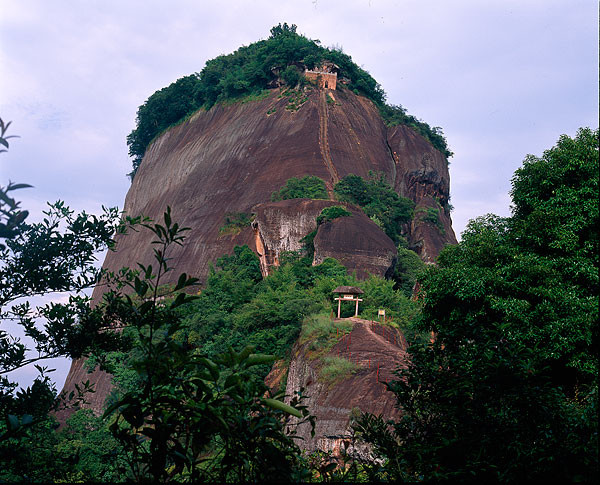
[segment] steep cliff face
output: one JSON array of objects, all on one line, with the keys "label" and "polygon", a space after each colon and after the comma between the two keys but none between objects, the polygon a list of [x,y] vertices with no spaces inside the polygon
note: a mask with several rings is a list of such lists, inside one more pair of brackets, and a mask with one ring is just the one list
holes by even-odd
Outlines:
[{"label": "steep cliff face", "polygon": [[[439,208],[448,202],[449,178],[445,157],[424,139],[406,126],[386,127],[372,102],[345,89],[329,93],[316,89],[309,92],[299,108],[293,107],[278,88],[259,101],[216,106],[208,111],[199,111],[189,119],[163,133],[149,147],[126,198],[124,210],[132,216],[142,215],[159,220],[167,206],[172,207],[173,219],[190,229],[185,244],[172,252],[173,277],[183,271],[204,280],[211,263],[237,245],[248,244],[260,257],[264,275],[277,263],[281,251],[300,249],[300,239],[316,228],[316,216],[333,201],[296,200],[269,203],[272,192],[281,188],[289,178],[313,175],[324,179],[331,197],[334,184],[349,173],[367,177],[369,171],[382,172],[399,194],[411,198],[420,212],[407,230],[409,243],[427,261],[432,261],[445,244],[456,242],[448,212]],[[384,275],[393,268],[396,249],[390,239],[358,209],[351,208],[353,215],[322,224],[314,240],[316,263],[329,256],[336,258],[362,278],[369,273]],[[104,268],[115,271],[124,266],[152,263],[151,234],[142,230],[118,239],[117,250],[106,255]],[[110,385],[108,376],[101,373],[87,374],[80,361],[74,361],[64,389],[71,390],[76,383],[90,379],[100,389],[90,399],[92,408],[100,411]],[[255,214],[253,225],[229,234],[221,233],[226,214],[232,212]],[[439,210],[438,226],[423,217],[428,209]],[[93,296],[98,301],[103,290],[97,287]]]},{"label": "steep cliff face", "polygon": [[[317,449],[333,451],[339,446],[340,442],[348,439],[351,434],[349,427],[353,411],[358,409],[362,411],[393,418],[398,416],[394,396],[388,391],[385,383],[394,379],[393,372],[396,368],[406,365],[406,345],[403,336],[396,330],[369,321],[353,318],[353,328],[350,333],[340,338],[338,342],[326,355],[317,359],[311,358],[310,344],[298,345],[294,348],[292,361],[289,368],[285,393],[292,397],[293,393],[303,388],[303,395],[307,397],[305,403],[316,418],[315,437],[311,436],[310,425],[306,423],[299,426],[298,435],[302,437],[301,446],[310,451]],[[335,383],[329,383],[323,380],[321,370],[325,356],[342,357],[357,365],[355,372]]]},{"label": "steep cliff face", "polygon": [[[412,200],[416,203],[416,216],[411,223],[410,232],[410,243],[424,261],[433,262],[443,247],[447,244],[455,244],[457,241],[452,227],[449,208],[450,192],[449,174],[445,157],[424,139],[406,126],[395,126],[388,129],[387,134],[387,142],[396,166],[396,176],[394,180],[394,187],[399,194]],[[438,216],[438,225],[422,220],[428,209],[436,211]]]},{"label": "steep cliff face", "polygon": [[302,249],[303,245],[302,239],[311,232],[318,228],[314,241],[314,264],[320,264],[325,258],[330,257],[337,259],[351,272],[355,272],[359,278],[365,278],[370,274],[384,276],[392,271],[396,260],[396,248],[392,240],[372,221],[359,209],[348,204],[343,204],[353,215],[349,217],[341,217],[317,226],[316,219],[324,208],[341,203],[332,201],[304,199],[294,199],[257,205],[253,209],[256,216],[252,226],[255,233],[255,247],[260,259],[263,275],[269,274],[269,268],[279,264],[278,259],[282,251],[296,251]]},{"label": "steep cliff face", "polygon": [[[402,126],[386,128],[376,108],[370,101],[347,90],[336,91],[328,102],[322,91],[313,90],[304,104],[296,111],[285,109],[289,101],[276,90],[266,99],[227,106],[216,106],[208,112],[202,111],[157,138],[150,146],[127,195],[124,210],[131,215],[142,214],[158,220],[168,205],[172,207],[175,220],[190,228],[186,243],[173,257],[178,269],[203,277],[207,274],[210,263],[237,244],[248,244],[256,250],[256,239],[250,227],[233,236],[224,236],[219,232],[227,212],[252,213],[291,177],[301,177],[308,174],[322,178],[330,187],[342,177],[351,173],[365,177],[370,170],[383,173],[400,194],[414,200],[418,208],[435,207],[449,199],[449,177],[445,158],[425,140],[409,128]],[[409,242],[428,260],[433,260],[444,244],[456,242],[449,216],[444,210],[439,210],[443,232],[416,217],[409,230]],[[120,239],[117,252],[107,254],[105,267],[114,269],[140,262],[149,262],[149,235],[141,231]],[[299,205],[299,212],[289,211],[290,224],[282,222],[282,227],[293,228],[303,216]],[[278,243],[267,247],[263,250],[277,252]]]},{"label": "steep cliff face", "polygon": [[395,266],[397,251],[393,242],[377,225],[361,212],[354,210],[352,217],[342,217],[326,223],[320,226],[314,241],[315,254],[314,263],[319,264],[327,257],[335,258],[345,266],[350,273],[355,272],[358,278],[366,278],[370,274],[381,276],[390,276]]}]

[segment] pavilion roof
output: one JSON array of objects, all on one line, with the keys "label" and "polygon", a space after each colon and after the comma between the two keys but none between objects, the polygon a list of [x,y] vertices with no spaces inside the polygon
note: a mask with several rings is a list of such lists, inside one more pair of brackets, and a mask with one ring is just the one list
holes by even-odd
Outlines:
[{"label": "pavilion roof", "polygon": [[356,294],[364,294],[364,291],[360,288],[352,286],[339,286],[332,291],[332,293]]}]

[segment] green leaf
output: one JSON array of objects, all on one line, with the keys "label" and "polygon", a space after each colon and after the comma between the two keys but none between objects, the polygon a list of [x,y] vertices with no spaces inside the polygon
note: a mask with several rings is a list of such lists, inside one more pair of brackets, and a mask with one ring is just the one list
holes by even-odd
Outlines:
[{"label": "green leaf", "polygon": [[179,277],[175,288],[174,291],[177,291],[185,287],[186,285],[187,277],[186,273],[182,273]]},{"label": "green leaf", "polygon": [[255,349],[255,347],[251,345],[247,345],[238,355],[238,362],[241,362],[247,359],[252,353]]},{"label": "green leaf", "polygon": [[120,412],[125,420],[134,427],[137,428],[141,426],[144,422],[144,418],[142,414],[140,409],[136,406],[127,406]]},{"label": "green leaf", "polygon": [[209,369],[209,371],[214,381],[218,381],[220,374],[218,366],[208,358],[201,358],[197,361],[202,364]]},{"label": "green leaf", "polygon": [[14,415],[11,414],[7,415],[7,422],[9,429],[14,430],[18,429],[20,426],[19,422],[19,418]]},{"label": "green leaf", "polygon": [[267,406],[273,409],[281,411],[299,418],[303,418],[301,412],[294,408],[280,401],[273,399],[268,398],[264,398],[263,401]]},{"label": "green leaf", "polygon": [[175,308],[185,303],[186,303],[186,294],[184,293],[179,293],[174,301],[171,303],[170,308]]},{"label": "green leaf", "polygon": [[16,190],[26,188],[32,188],[33,186],[29,184],[21,183],[19,184],[11,184],[7,187],[7,191],[10,190]]},{"label": "green leaf", "polygon": [[225,387],[229,388],[230,387],[235,387],[239,385],[241,381],[239,375],[237,374],[231,374],[226,378],[225,383]]}]

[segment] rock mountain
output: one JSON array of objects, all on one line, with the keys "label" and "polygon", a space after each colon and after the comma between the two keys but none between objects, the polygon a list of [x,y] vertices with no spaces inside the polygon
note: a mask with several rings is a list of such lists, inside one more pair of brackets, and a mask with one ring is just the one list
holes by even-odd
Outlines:
[{"label": "rock mountain", "polygon": [[[173,254],[174,275],[184,272],[205,279],[212,262],[238,245],[247,244],[260,257],[262,274],[267,275],[283,250],[300,250],[302,238],[317,227],[316,218],[324,207],[340,204],[333,201],[333,185],[349,173],[366,177],[370,171],[383,174],[397,193],[415,201],[415,218],[404,230],[410,246],[427,262],[433,262],[444,245],[456,242],[448,210],[449,178],[447,159],[425,139],[407,126],[386,126],[373,102],[339,85],[337,90],[311,89],[304,93],[303,103],[290,109],[288,97],[278,87],[259,100],[216,105],[207,111],[202,110],[157,137],[148,148],[127,195],[124,209],[128,214],[160,219],[167,206],[171,206],[174,220],[190,228],[185,244]],[[319,226],[314,242],[316,263],[330,255],[361,277],[371,273],[383,276],[393,270],[396,254],[394,243],[380,228],[356,207],[347,206],[354,216],[339,218]],[[114,270],[140,262],[151,263],[150,233],[141,231],[119,239],[117,251],[106,255],[104,268]],[[313,175],[325,180],[331,200],[296,199],[271,202],[271,194],[282,187],[289,178]],[[98,386],[90,406],[99,412],[110,387],[110,377],[97,371],[90,377],[80,360],[73,363],[64,388],[71,390],[76,383],[89,379]],[[221,232],[227,213],[255,214],[252,224],[233,234]],[[340,414],[349,413],[356,400],[342,391],[336,406]],[[423,220],[428,208],[439,210],[438,225]],[[368,328],[358,327],[354,331],[369,334],[376,348],[378,340]],[[292,362],[295,375],[309,372],[298,362]],[[382,343],[382,353],[390,353],[390,346]],[[98,288],[93,298],[101,297]]]}]

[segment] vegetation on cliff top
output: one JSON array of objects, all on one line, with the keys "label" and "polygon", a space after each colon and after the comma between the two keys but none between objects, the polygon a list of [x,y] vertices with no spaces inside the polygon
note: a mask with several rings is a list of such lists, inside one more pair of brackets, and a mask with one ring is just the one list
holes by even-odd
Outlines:
[{"label": "vegetation on cliff top", "polygon": [[301,178],[293,177],[287,180],[284,186],[279,190],[272,193],[271,197],[271,201],[276,201],[301,198],[322,199],[327,199],[328,195],[325,183],[323,180],[315,176],[308,175]]},{"label": "vegetation on cliff top", "polygon": [[133,177],[150,142],[161,132],[184,119],[200,108],[208,109],[217,103],[259,93],[275,86],[278,79],[282,79],[289,87],[305,81],[301,73],[305,68],[312,69],[326,61],[332,62],[339,67],[338,77],[345,80],[347,88],[372,100],[378,107],[384,120],[390,125],[401,124],[410,126],[423,136],[447,157],[451,155],[440,127],[432,128],[426,123],[409,114],[400,106],[387,105],[385,92],[369,73],[355,64],[350,56],[337,48],[322,47],[319,40],[312,40],[296,32],[296,26],[284,23],[272,28],[270,37],[240,48],[231,54],[219,56],[207,62],[202,71],[181,78],[151,95],[138,109],[135,128],[127,137],[129,153],[133,160],[133,170],[129,175]]},{"label": "vegetation on cliff top", "polygon": [[324,208],[316,219],[317,225],[342,217],[347,217],[352,216],[352,213],[345,208],[346,207],[335,205],[337,206],[331,206]]},{"label": "vegetation on cliff top", "polygon": [[358,205],[369,217],[373,219],[392,240],[397,246],[402,240],[402,226],[411,221],[414,211],[414,202],[409,199],[399,196],[385,180],[383,175],[378,175],[371,171],[367,179],[351,174],[346,176],[335,185],[334,191],[338,200]]},{"label": "vegetation on cliff top", "polygon": [[242,212],[227,212],[224,216],[224,224],[220,227],[219,232],[220,235],[236,235],[240,233],[244,228],[250,226],[254,218],[254,214],[250,214]]}]

